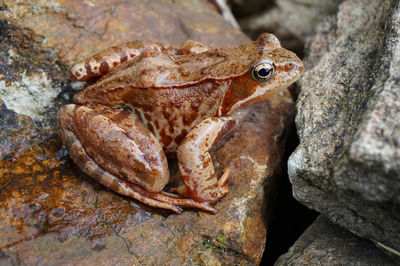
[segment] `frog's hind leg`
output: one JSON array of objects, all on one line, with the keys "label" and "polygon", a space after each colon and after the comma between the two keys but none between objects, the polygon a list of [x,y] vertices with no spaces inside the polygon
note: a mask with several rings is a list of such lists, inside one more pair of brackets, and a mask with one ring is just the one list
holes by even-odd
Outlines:
[{"label": "frog's hind leg", "polygon": [[174,195],[162,191],[169,179],[168,166],[165,156],[158,141],[143,124],[139,119],[125,110],[118,111],[99,105],[92,105],[91,108],[72,104],[61,107],[58,116],[58,120],[62,135],[63,141],[73,161],[88,175],[100,183],[121,194],[138,200],[148,205],[160,208],[169,209],[177,213],[181,212],[180,206],[197,208],[212,212],[216,211],[206,204],[198,203],[190,199],[182,199]]},{"label": "frog's hind leg", "polygon": [[91,158],[87,154],[79,142],[73,134],[68,137],[73,143],[69,150],[74,160],[81,169],[84,169],[84,172],[103,185],[122,195],[135,199],[149,206],[170,210],[178,214],[179,214],[183,211],[179,206],[198,208],[215,213],[215,209],[203,204],[198,203],[192,200],[179,199],[174,195],[168,195],[171,193],[150,193],[140,187],[115,176],[102,168]]},{"label": "frog's hind leg", "polygon": [[106,49],[92,56],[87,59],[76,64],[71,68],[71,73],[74,78],[79,81],[86,81],[105,74],[122,63],[133,59],[141,54],[145,51],[149,50],[153,50],[159,52],[165,48],[162,44],[146,41],[134,41],[125,43],[112,47]]}]

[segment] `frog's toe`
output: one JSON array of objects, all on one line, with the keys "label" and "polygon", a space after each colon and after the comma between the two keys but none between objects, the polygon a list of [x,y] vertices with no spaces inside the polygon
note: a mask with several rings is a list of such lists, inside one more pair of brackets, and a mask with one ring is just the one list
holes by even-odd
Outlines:
[{"label": "frog's toe", "polygon": [[140,187],[135,185],[131,185],[132,188],[136,191],[148,197],[161,202],[163,203],[170,204],[170,205],[178,208],[181,207],[194,208],[199,209],[210,212],[214,214],[217,212],[215,208],[211,207],[207,202],[197,202],[191,199],[185,198],[179,198],[179,196],[175,194],[172,194],[168,192],[159,192],[155,193],[149,192],[144,189]]}]

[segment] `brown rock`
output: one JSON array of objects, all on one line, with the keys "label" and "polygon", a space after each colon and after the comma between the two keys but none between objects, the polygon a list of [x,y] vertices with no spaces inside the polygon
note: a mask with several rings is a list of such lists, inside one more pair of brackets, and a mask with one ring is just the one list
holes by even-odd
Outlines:
[{"label": "brown rock", "polygon": [[[28,4],[17,1],[7,1],[0,12],[2,44],[0,48],[0,68],[2,72],[0,82],[1,107],[0,112],[0,264],[169,264],[256,264],[260,262],[264,246],[266,227],[271,216],[263,217],[263,208],[269,208],[275,182],[279,173],[287,127],[293,115],[293,103],[287,91],[249,109],[250,113],[238,129],[222,142],[212,154],[218,172],[228,166],[232,171],[232,177],[228,183],[232,191],[216,206],[218,211],[216,215],[190,210],[178,215],[145,206],[135,201],[112,192],[88,178],[72,163],[61,143],[55,121],[55,114],[60,106],[70,101],[76,86],[67,76],[68,65],[113,44],[135,39],[150,39],[172,43],[180,43],[189,38],[201,41],[213,47],[237,44],[248,40],[241,32],[230,27],[208,1],[151,1],[89,1],[52,1],[32,1]],[[176,170],[176,162],[169,165]]]}]

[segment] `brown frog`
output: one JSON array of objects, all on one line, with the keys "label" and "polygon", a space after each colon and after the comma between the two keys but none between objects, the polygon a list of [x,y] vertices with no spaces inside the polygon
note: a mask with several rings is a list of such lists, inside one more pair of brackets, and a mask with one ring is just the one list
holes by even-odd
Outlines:
[{"label": "brown frog", "polygon": [[[182,211],[180,207],[193,207],[216,213],[215,209],[210,206],[226,195],[229,189],[225,183],[231,174],[226,168],[221,178],[217,179],[209,152],[211,146],[233,129],[237,123],[231,116],[232,112],[241,107],[264,100],[295,82],[303,72],[302,62],[295,54],[281,47],[277,38],[270,34],[262,34],[256,41],[235,47],[215,49],[209,49],[203,44],[193,41],[187,41],[180,47],[167,46],[157,43],[137,41],[104,50],[85,61],[77,64],[72,69],[72,75],[78,80],[87,80],[102,76],[74,97],[74,103],[63,106],[60,110],[57,117],[63,141],[72,159],[84,172],[102,184],[121,194],[131,197],[151,206],[172,210],[178,214]],[[170,181],[166,156],[177,156],[180,172],[185,185],[175,189],[179,194],[163,191],[164,186]]]}]

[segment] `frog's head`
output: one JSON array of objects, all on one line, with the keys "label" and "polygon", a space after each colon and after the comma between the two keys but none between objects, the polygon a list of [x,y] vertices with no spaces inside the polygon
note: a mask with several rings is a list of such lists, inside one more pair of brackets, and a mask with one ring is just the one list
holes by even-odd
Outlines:
[{"label": "frog's head", "polygon": [[220,112],[223,113],[228,113],[238,108],[245,106],[249,104],[258,102],[268,98],[281,90],[286,88],[296,81],[303,74],[303,65],[300,59],[292,52],[282,48],[279,41],[274,35],[270,34],[264,33],[253,44],[251,48],[257,55],[250,63],[246,72],[232,79],[232,82],[224,98]]}]

